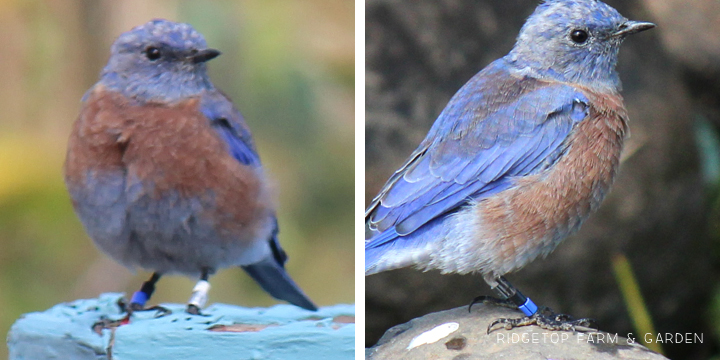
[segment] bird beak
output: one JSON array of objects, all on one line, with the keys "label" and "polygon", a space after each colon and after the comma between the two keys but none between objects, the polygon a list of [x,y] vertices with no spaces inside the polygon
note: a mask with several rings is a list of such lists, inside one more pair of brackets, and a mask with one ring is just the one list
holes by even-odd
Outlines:
[{"label": "bird beak", "polygon": [[653,23],[648,22],[632,21],[629,20],[622,24],[616,32],[612,34],[612,37],[623,37],[627,35],[636,33],[656,27],[657,26]]},{"label": "bird beak", "polygon": [[200,63],[205,62],[214,58],[220,55],[221,53],[220,51],[213,49],[208,48],[210,49],[206,49],[200,50],[190,56],[191,59],[193,63]]}]

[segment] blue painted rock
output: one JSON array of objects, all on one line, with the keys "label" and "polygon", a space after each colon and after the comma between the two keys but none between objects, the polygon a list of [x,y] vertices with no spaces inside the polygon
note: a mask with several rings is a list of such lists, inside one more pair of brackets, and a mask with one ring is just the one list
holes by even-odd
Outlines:
[{"label": "blue painted rock", "polygon": [[204,309],[202,317],[186,314],[184,304],[162,304],[173,313],[156,318],[157,311],[135,312],[129,324],[110,329],[94,330],[92,325],[102,318],[118,319],[122,317],[118,304],[123,294],[102,294],[98,299],[81,300],[57,305],[47,311],[25,314],[11,328],[7,340],[11,360],[71,359],[76,360],[121,359],[194,359],[354,359],[354,305],[338,305],[320,308],[316,313],[290,305],[278,305],[268,308],[244,308],[230,305],[214,304]]}]

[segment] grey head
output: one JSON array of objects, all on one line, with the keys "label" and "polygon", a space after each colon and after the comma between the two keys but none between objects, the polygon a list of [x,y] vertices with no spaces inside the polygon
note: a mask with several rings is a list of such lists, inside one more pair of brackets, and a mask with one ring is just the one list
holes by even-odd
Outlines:
[{"label": "grey head", "polygon": [[615,9],[600,1],[594,0],[548,0],[541,2],[522,28],[513,49],[506,57],[515,67],[531,76],[575,83],[603,92],[616,92],[620,90],[620,81],[615,69],[619,47],[627,35],[653,28],[654,24],[647,22],[631,21],[619,14]]},{"label": "grey head", "polygon": [[149,101],[174,102],[198,94],[205,90],[214,89],[208,77],[205,62],[220,55],[219,51],[208,48],[204,37],[190,25],[161,19],[155,19],[120,35],[112,46],[109,61],[102,71],[100,83],[110,90],[118,91],[140,103]]}]

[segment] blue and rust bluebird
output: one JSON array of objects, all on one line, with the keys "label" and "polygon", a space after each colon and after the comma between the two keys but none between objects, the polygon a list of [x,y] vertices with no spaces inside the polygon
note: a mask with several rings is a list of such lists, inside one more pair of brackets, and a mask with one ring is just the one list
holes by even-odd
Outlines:
[{"label": "blue and rust bluebird", "polygon": [[65,180],[75,208],[87,232],[101,250],[127,267],[151,270],[154,274],[131,299],[129,311],[143,309],[161,275],[175,273],[200,278],[188,303],[188,312],[197,314],[204,305],[209,288],[208,277],[221,267],[240,266],[272,296],[309,310],[317,309],[285,271],[284,266],[287,256],[278,242],[278,226],[268,184],[249,130],[241,115],[231,102],[208,78],[205,62],[218,56],[221,52],[207,47],[205,38],[189,25],[163,20],[153,20],[121,35],[112,46],[110,59],[102,71],[100,80],[84,96],[82,109],[70,137],[65,168]]},{"label": "blue and rust bluebird", "polygon": [[564,238],[578,230],[585,219],[600,205],[615,177],[626,132],[628,116],[620,93],[620,81],[615,69],[619,47],[626,36],[652,28],[655,24],[628,20],[608,5],[596,0],[543,0],[521,29],[515,45],[509,54],[493,62],[467,82],[453,97],[437,119],[424,140],[404,164],[388,181],[366,210],[366,275],[413,265],[424,270],[437,269],[444,273],[481,273],[486,282],[509,303],[522,310],[527,317],[520,319],[500,319],[490,325],[503,324],[508,327],[536,324],[549,329],[571,329],[592,324],[588,319],[573,320],[567,316],[549,316],[508,282],[502,275],[518,270],[537,257],[549,254]]}]

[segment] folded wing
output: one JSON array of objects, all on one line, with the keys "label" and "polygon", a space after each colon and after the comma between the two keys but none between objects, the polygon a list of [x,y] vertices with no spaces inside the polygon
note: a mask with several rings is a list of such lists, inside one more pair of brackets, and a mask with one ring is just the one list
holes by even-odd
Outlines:
[{"label": "folded wing", "polygon": [[[374,259],[381,255],[383,247],[400,239],[411,240],[412,234],[436,223],[438,219],[451,214],[470,201],[478,201],[511,187],[515,178],[539,172],[553,165],[565,150],[565,141],[575,125],[588,115],[588,100],[578,89],[562,83],[541,81],[533,78],[524,78],[511,74],[500,59],[475,76],[458,91],[438,118],[425,139],[405,163],[388,181],[366,211],[366,266],[371,266]],[[411,242],[402,241],[392,246],[418,246]]]}]

